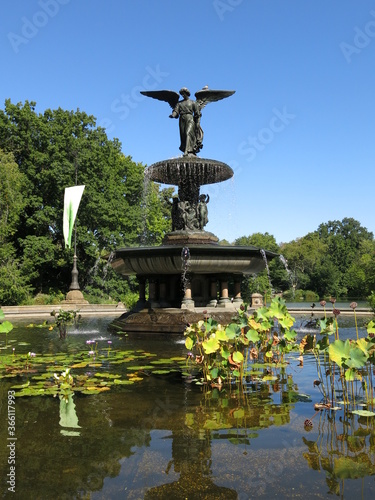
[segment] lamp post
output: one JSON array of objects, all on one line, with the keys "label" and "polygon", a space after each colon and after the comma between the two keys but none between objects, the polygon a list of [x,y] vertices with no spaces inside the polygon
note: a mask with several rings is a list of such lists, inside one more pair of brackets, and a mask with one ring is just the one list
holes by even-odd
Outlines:
[{"label": "lamp post", "polygon": [[[81,293],[78,280],[77,255],[77,228],[76,221],[74,221],[74,249],[73,264],[73,268],[71,273],[72,279],[69,289],[69,291],[66,296],[64,303],[85,304],[89,303],[84,298],[82,292]],[[77,180],[78,174],[77,159],[76,152],[74,152],[75,178],[75,186],[77,189]],[[77,208],[78,211],[78,205]]]}]

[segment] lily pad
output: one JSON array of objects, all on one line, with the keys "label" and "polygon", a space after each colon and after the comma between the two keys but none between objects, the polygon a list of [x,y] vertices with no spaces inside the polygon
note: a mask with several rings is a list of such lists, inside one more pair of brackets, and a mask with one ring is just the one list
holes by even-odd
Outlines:
[{"label": "lily pad", "polygon": [[127,385],[134,384],[134,380],[132,379],[127,380],[119,379],[115,379],[114,382],[115,385]]},{"label": "lily pad", "polygon": [[375,412],[367,410],[353,410],[352,413],[361,416],[366,417],[370,417],[375,416]]}]

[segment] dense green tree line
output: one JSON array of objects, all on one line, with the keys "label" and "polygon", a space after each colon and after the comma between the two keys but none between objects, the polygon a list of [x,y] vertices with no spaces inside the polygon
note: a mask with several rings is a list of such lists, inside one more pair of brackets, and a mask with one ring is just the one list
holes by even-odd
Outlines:
[{"label": "dense green tree line", "polygon": [[333,297],[368,298],[375,289],[375,243],[373,234],[352,218],[345,218],[341,221],[330,221],[319,226],[317,230],[289,243],[284,243],[278,246],[273,236],[258,234],[239,238],[235,241],[236,245],[253,245],[273,251],[281,255],[281,259],[277,258],[272,260],[269,264],[269,277],[265,271],[253,279],[248,279],[245,284],[243,292],[248,299],[250,293],[257,291],[262,293],[269,292],[271,287],[277,292],[284,292],[289,299],[310,297],[321,298]]},{"label": "dense green tree line", "polygon": [[71,280],[73,250],[65,247],[62,233],[64,189],[75,184],[86,185],[77,217],[77,252],[80,287],[84,292],[97,297],[111,295],[113,299],[120,300],[135,288],[133,280],[125,280],[116,275],[103,257],[110,254],[116,247],[159,244],[163,236],[170,228],[169,208],[165,198],[171,195],[173,189],[160,191],[158,184],[150,183],[145,191],[144,184],[144,166],[123,155],[119,140],[109,140],[104,129],[96,126],[95,118],[81,111],[47,110],[42,114],[36,113],[34,101],[14,104],[7,99],[4,110],[0,110],[0,304],[7,305],[26,302],[37,293],[62,295],[68,291]]},{"label": "dense green tree line", "polygon": [[[169,200],[174,188],[162,189],[155,183],[144,184],[144,165],[134,162],[122,153],[118,139],[109,140],[104,129],[96,126],[95,118],[81,111],[47,110],[43,114],[35,112],[36,102],[14,103],[7,99],[4,110],[0,110],[0,305],[27,303],[39,293],[63,299],[71,281],[73,250],[65,247],[62,233],[64,189],[75,184],[86,185],[77,217],[77,251],[80,287],[92,300],[111,299],[128,301],[136,289],[135,277],[125,280],[114,273],[107,259],[116,248],[160,244],[164,235],[171,228]],[[282,259],[276,258],[269,262],[268,269],[256,277],[248,277],[243,284],[243,298],[248,301],[252,292],[283,292],[291,298],[303,295],[306,299],[307,291],[319,298],[332,296],[366,298],[375,290],[375,237],[355,219],[346,218],[341,221],[330,221],[319,226],[316,231],[296,240],[279,246],[272,235],[257,233],[236,239],[233,245],[253,245],[282,255]]]}]

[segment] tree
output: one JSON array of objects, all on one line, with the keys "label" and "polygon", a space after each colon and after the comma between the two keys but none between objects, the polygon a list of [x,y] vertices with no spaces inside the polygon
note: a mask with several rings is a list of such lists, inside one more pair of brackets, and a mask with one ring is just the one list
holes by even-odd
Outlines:
[{"label": "tree", "polygon": [[[118,247],[139,245],[146,239],[150,245],[160,242],[164,231],[168,229],[167,204],[162,190],[156,185],[144,193],[144,166],[122,153],[118,139],[109,140],[103,128],[96,127],[95,118],[81,111],[47,110],[42,114],[36,114],[34,102],[13,104],[7,99],[4,111],[0,111],[0,146],[8,153],[13,153],[15,161],[25,181],[22,191],[24,206],[19,215],[12,237],[12,242],[17,259],[22,262],[21,273],[28,276],[35,291],[67,290],[71,280],[73,250],[65,248],[62,229],[64,189],[75,184],[86,185],[77,216],[77,252],[80,284],[84,291],[86,285],[96,289],[99,295],[106,288],[99,285],[105,274],[118,282],[114,289],[117,300],[134,282],[111,274],[105,258]],[[144,206],[148,206],[147,223],[144,215]],[[146,203],[151,199],[151,209]]]},{"label": "tree", "polygon": [[287,261],[287,265],[290,273],[290,281],[294,289],[304,288],[305,289],[311,288],[310,281],[310,276],[321,262],[322,258],[326,252],[326,247],[314,233],[310,233],[304,237],[282,245],[281,252]]},{"label": "tree", "polygon": [[16,258],[14,246],[12,242],[12,238],[16,231],[20,217],[25,205],[25,200],[23,194],[23,190],[25,179],[19,170],[18,166],[11,153],[6,153],[0,149],[0,304],[16,304],[21,301],[25,300],[30,291],[29,281],[26,276],[22,275],[19,262]]},{"label": "tree", "polygon": [[[279,258],[275,258],[266,263],[266,269],[254,277],[245,277],[243,281],[241,290],[242,296],[245,302],[250,302],[252,293],[271,293],[275,288],[280,289],[281,287],[288,288],[288,276],[286,271]],[[271,235],[267,232],[263,234],[258,232],[248,236],[243,236],[235,240],[234,245],[239,246],[254,246],[262,250],[266,250],[270,252],[279,253],[279,248],[273,235]]]},{"label": "tree", "polygon": [[352,262],[344,276],[344,283],[348,290],[348,295],[352,297],[366,297],[370,295],[372,291],[375,291],[375,241],[362,240],[356,257]]},{"label": "tree", "polygon": [[244,236],[240,237],[235,240],[234,245],[239,246],[254,246],[268,251],[277,253],[279,252],[279,248],[273,235],[271,235],[267,232],[263,234],[258,232],[248,236]]},{"label": "tree", "polygon": [[327,251],[330,255],[332,260],[341,273],[345,273],[352,263],[357,258],[361,243],[363,240],[372,241],[374,237],[373,233],[362,227],[360,223],[352,218],[345,218],[341,221],[329,221],[325,224],[321,224],[318,228],[317,233],[319,237],[327,246]]}]

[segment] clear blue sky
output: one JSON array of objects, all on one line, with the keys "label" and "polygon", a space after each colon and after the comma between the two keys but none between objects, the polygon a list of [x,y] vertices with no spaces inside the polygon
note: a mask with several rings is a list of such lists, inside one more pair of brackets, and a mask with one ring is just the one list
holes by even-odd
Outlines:
[{"label": "clear blue sky", "polygon": [[158,0],[3,0],[0,22],[2,76],[0,86],[1,107],[7,97],[14,103],[35,100],[40,113],[49,108],[80,109],[95,116],[99,125],[106,126],[109,138],[118,137],[125,154],[146,165],[179,155],[178,121],[167,118],[170,110],[167,104],[140,96],[141,89],[179,89],[186,85],[193,93],[206,85],[214,89],[232,89],[237,92],[229,99],[207,105],[203,110],[202,127],[205,133],[204,147],[200,156],[229,163],[235,172],[234,179],[212,186],[203,186],[202,191],[210,194],[208,231],[230,241],[240,236],[260,232],[274,235],[278,243],[291,241],[317,229],[320,223],[352,217],[375,234],[374,199],[375,174],[375,1],[365,0]]}]

